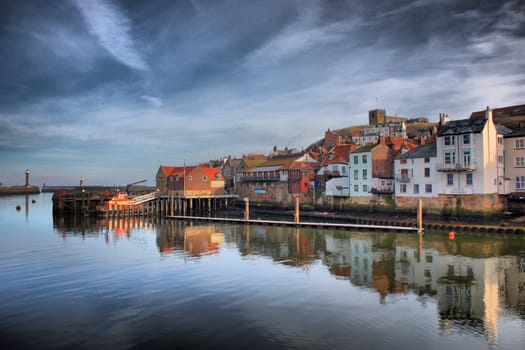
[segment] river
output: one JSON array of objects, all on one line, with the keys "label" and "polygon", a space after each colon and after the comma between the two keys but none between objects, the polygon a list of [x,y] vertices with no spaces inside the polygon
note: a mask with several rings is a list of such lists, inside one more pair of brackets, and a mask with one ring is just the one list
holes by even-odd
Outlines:
[{"label": "river", "polygon": [[401,233],[306,229],[270,226],[194,223],[155,219],[133,218],[104,220],[95,218],[57,219],[52,216],[51,194],[43,193],[39,195],[0,197],[0,220],[2,240],[0,247],[0,341],[3,349],[173,349],[523,349],[525,342],[525,236],[459,233],[450,238],[446,232]]}]

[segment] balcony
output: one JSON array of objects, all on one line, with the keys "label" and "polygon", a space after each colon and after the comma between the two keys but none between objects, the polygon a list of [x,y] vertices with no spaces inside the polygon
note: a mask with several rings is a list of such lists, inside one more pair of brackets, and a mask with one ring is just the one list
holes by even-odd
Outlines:
[{"label": "balcony", "polygon": [[472,162],[468,163],[462,162],[464,163],[455,163],[451,164],[443,163],[438,165],[437,170],[441,172],[471,172],[476,170],[477,168],[476,163],[472,163]]},{"label": "balcony", "polygon": [[390,186],[386,186],[382,187],[371,187],[369,193],[376,194],[392,194],[393,192],[393,188]]},{"label": "balcony", "polygon": [[278,181],[280,180],[280,176],[271,174],[272,175],[259,175],[255,176],[243,175],[240,176],[239,180],[243,182],[262,181]]},{"label": "balcony", "polygon": [[330,171],[331,170],[325,170],[323,173],[324,176],[329,177],[340,177],[342,176],[338,170],[334,170]]},{"label": "balcony", "polygon": [[399,175],[401,176],[396,176],[396,182],[405,183],[411,182],[410,181],[410,177],[407,175]]}]

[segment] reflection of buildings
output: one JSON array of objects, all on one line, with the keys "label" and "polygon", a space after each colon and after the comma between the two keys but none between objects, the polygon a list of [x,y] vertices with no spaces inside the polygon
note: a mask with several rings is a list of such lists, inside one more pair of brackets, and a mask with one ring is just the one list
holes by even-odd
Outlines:
[{"label": "reflection of buildings", "polygon": [[157,233],[157,245],[161,253],[165,254],[180,253],[184,254],[188,253],[189,257],[199,257],[205,255],[218,254],[220,247],[225,243],[225,234],[222,232],[218,232],[214,225],[188,225],[182,222],[169,221],[160,226]]},{"label": "reflection of buildings", "polygon": [[330,235],[326,235],[326,245],[327,253],[325,259],[332,272],[340,278],[342,273],[347,273],[344,277],[349,278],[354,285],[377,289],[382,299],[389,293],[395,292],[399,290],[399,286],[394,278],[393,259],[392,250],[383,248],[375,247],[371,239],[363,238],[354,238],[338,239]]},{"label": "reflection of buildings", "polygon": [[[348,278],[353,285],[372,288],[378,291],[382,302],[388,293],[403,293],[410,289],[419,293],[435,296],[440,317],[441,332],[445,335],[450,334],[455,328],[475,334],[484,334],[489,344],[496,344],[498,340],[498,324],[500,315],[505,309],[516,310],[521,316],[525,315],[525,251],[519,256],[483,257],[493,255],[492,253],[476,258],[441,253],[436,249],[423,249],[414,244],[413,248],[410,243],[394,244],[407,238],[396,238],[390,248],[379,239],[356,235],[351,237],[339,238],[326,234],[326,251],[323,259],[325,264],[329,266],[332,273],[338,277]],[[475,244],[463,243],[464,253],[470,254],[474,251],[485,252],[486,248],[481,242]]]},{"label": "reflection of buildings", "polygon": [[272,226],[246,226],[245,236],[244,240],[236,242],[240,250],[243,255],[252,255],[269,256],[273,260],[281,263],[287,265],[302,267],[308,269],[311,263],[318,258],[316,252],[320,249],[316,245],[315,238],[315,230],[301,229],[296,229],[293,231],[286,227]]},{"label": "reflection of buildings", "polygon": [[221,245],[225,242],[224,233],[215,231],[215,227],[210,225],[206,225],[202,226],[189,226],[185,227],[185,237],[184,250],[190,254],[190,255],[195,257],[204,255],[217,254]]},{"label": "reflection of buildings", "polygon": [[472,258],[439,253],[435,250],[422,249],[422,261],[418,261],[418,249],[399,245],[396,249],[396,278],[403,284],[420,292],[435,294],[437,298],[439,311],[441,318],[441,330],[443,334],[450,334],[454,327],[459,327],[463,330],[471,328],[474,333],[478,333],[481,328],[489,343],[496,343],[498,336],[498,324],[499,316],[507,302],[515,306],[525,298],[525,272],[518,267],[523,263],[523,258],[513,257]]}]

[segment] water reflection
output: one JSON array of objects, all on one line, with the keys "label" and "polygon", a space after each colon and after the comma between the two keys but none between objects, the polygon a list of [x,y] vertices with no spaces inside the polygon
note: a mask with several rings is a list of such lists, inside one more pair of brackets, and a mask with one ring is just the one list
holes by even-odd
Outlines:
[{"label": "water reflection", "polygon": [[156,234],[156,244],[161,257],[175,256],[191,259],[203,259],[211,255],[220,255],[225,244],[237,250],[243,258],[266,257],[278,264],[307,271],[315,264],[324,264],[331,275],[354,286],[367,289],[376,294],[378,303],[394,303],[408,293],[418,294],[421,304],[433,299],[437,306],[440,335],[446,336],[456,333],[482,335],[489,344],[498,344],[498,327],[502,314],[509,313],[525,321],[525,241],[518,236],[499,237],[488,235],[463,234],[451,240],[443,233],[426,233],[423,237],[413,234],[391,233],[371,233],[306,229],[294,229],[277,226],[254,226],[189,223],[136,217],[112,219],[83,219],[79,222],[66,221],[62,219],[55,220],[55,227],[63,236],[104,237],[106,241],[128,239],[142,230],[150,230]]}]

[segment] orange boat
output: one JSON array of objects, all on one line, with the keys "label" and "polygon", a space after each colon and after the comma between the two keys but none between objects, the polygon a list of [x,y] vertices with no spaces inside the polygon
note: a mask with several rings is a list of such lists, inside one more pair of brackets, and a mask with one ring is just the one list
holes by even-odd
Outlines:
[{"label": "orange boat", "polygon": [[97,212],[105,212],[115,210],[138,210],[143,208],[143,206],[139,204],[135,204],[134,199],[128,197],[126,192],[120,192],[110,200],[105,202],[103,206],[97,206]]}]

